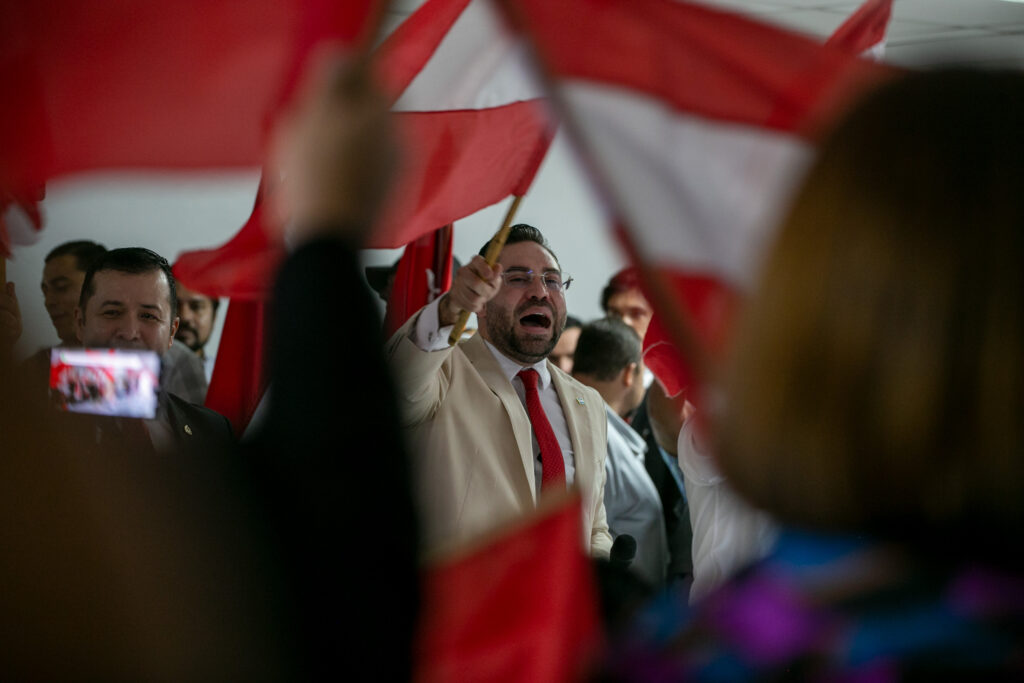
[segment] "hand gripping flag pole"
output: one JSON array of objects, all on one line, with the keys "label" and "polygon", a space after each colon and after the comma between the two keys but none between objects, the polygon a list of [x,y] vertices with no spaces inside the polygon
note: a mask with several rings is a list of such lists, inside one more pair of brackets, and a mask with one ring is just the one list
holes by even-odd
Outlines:
[{"label": "hand gripping flag pole", "polygon": [[[516,195],[513,200],[507,212],[502,226],[489,243],[488,248],[485,254],[485,259],[489,267],[493,268],[495,266],[509,234],[515,215],[522,199],[522,195]],[[463,310],[459,315],[451,333],[449,337],[449,344],[454,345],[462,335],[470,315],[469,311]]]}]

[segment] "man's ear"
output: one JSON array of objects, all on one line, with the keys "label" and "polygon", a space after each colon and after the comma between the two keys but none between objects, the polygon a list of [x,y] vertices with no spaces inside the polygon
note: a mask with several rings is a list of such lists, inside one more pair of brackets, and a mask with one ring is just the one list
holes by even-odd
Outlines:
[{"label": "man's ear", "polygon": [[175,335],[180,323],[180,317],[175,317],[172,321],[170,328],[170,337],[168,343],[168,349],[172,345],[175,337]]},{"label": "man's ear", "polygon": [[74,312],[76,327],[76,334],[80,343],[83,341],[84,322],[84,313],[81,307],[76,305]]},{"label": "man's ear", "polygon": [[638,364],[635,362],[630,362],[624,369],[623,368],[621,382],[627,389],[633,386],[634,382],[638,381]]}]

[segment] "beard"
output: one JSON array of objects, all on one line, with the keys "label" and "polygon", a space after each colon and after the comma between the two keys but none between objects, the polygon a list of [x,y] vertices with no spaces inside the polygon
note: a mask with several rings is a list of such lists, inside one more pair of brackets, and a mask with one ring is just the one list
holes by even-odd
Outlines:
[{"label": "beard", "polygon": [[[533,301],[523,304],[514,311],[502,310],[492,302],[485,307],[486,315],[484,322],[488,340],[505,355],[519,362],[533,364],[548,357],[557,343],[565,324],[566,313],[558,315],[551,304]],[[544,334],[531,334],[515,328],[524,310],[538,306],[547,308],[550,314],[551,324]]]},{"label": "beard", "polygon": [[185,344],[192,351],[197,352],[204,347],[206,340],[200,338],[197,330],[193,327],[183,322],[181,322],[175,336],[177,340]]}]

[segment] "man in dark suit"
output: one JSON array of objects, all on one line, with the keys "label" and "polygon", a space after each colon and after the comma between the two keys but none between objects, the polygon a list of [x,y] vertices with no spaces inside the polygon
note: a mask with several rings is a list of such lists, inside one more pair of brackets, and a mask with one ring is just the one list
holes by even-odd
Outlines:
[{"label": "man in dark suit", "polygon": [[[174,276],[166,259],[146,248],[134,247],[111,250],[95,261],[86,274],[75,315],[79,339],[87,347],[151,350],[162,356],[170,347],[179,324]],[[229,421],[213,411],[190,403],[168,391],[160,391],[156,416],[142,421],[116,418],[89,418],[94,432],[88,440],[99,446],[119,444],[126,448],[165,452],[224,451],[232,447],[233,439]]]}]

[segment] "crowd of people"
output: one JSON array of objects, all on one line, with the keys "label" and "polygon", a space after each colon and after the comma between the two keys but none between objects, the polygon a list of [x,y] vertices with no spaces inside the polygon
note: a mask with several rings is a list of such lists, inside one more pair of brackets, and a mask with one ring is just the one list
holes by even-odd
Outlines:
[{"label": "crowd of people", "polygon": [[[16,362],[10,351],[21,332],[20,300],[9,285],[0,296],[0,361],[6,374],[0,412],[5,450],[0,477],[4,641],[16,646],[7,666],[12,674],[118,677],[310,677],[330,669],[353,679],[408,679],[413,675],[421,561],[467,546],[530,514],[542,501],[574,490],[580,501],[581,547],[599,566],[626,547],[629,577],[602,573],[601,599],[617,599],[628,582],[632,609],[614,610],[613,639],[595,666],[603,680],[894,680],[1024,674],[1024,579],[1013,539],[1024,523],[1024,299],[1024,200],[1017,186],[1024,170],[1024,74],[950,69],[895,77],[864,98],[827,135],[750,293],[714,407],[669,395],[644,366],[642,343],[654,314],[635,268],[612,275],[601,296],[602,318],[584,322],[567,314],[571,282],[540,228],[515,224],[493,266],[485,258],[490,242],[454,273],[450,289],[414,314],[387,340],[358,263],[358,250],[381,208],[394,160],[384,104],[358,68],[342,69],[285,123],[279,141],[287,189],[276,193],[296,244],[274,288],[267,363],[273,388],[259,424],[240,442],[226,419],[202,405],[215,357],[206,351],[220,302],[180,285],[163,257],[143,247],[109,249],[84,239],[59,245],[44,259],[41,291],[60,346],[143,350],[162,358],[157,409],[146,419],[61,413],[47,403],[51,348]],[[476,314],[477,332],[449,344],[454,324],[465,312]],[[345,303],[344,314],[324,314],[323,299]],[[376,291],[391,287],[383,271]]]}]

